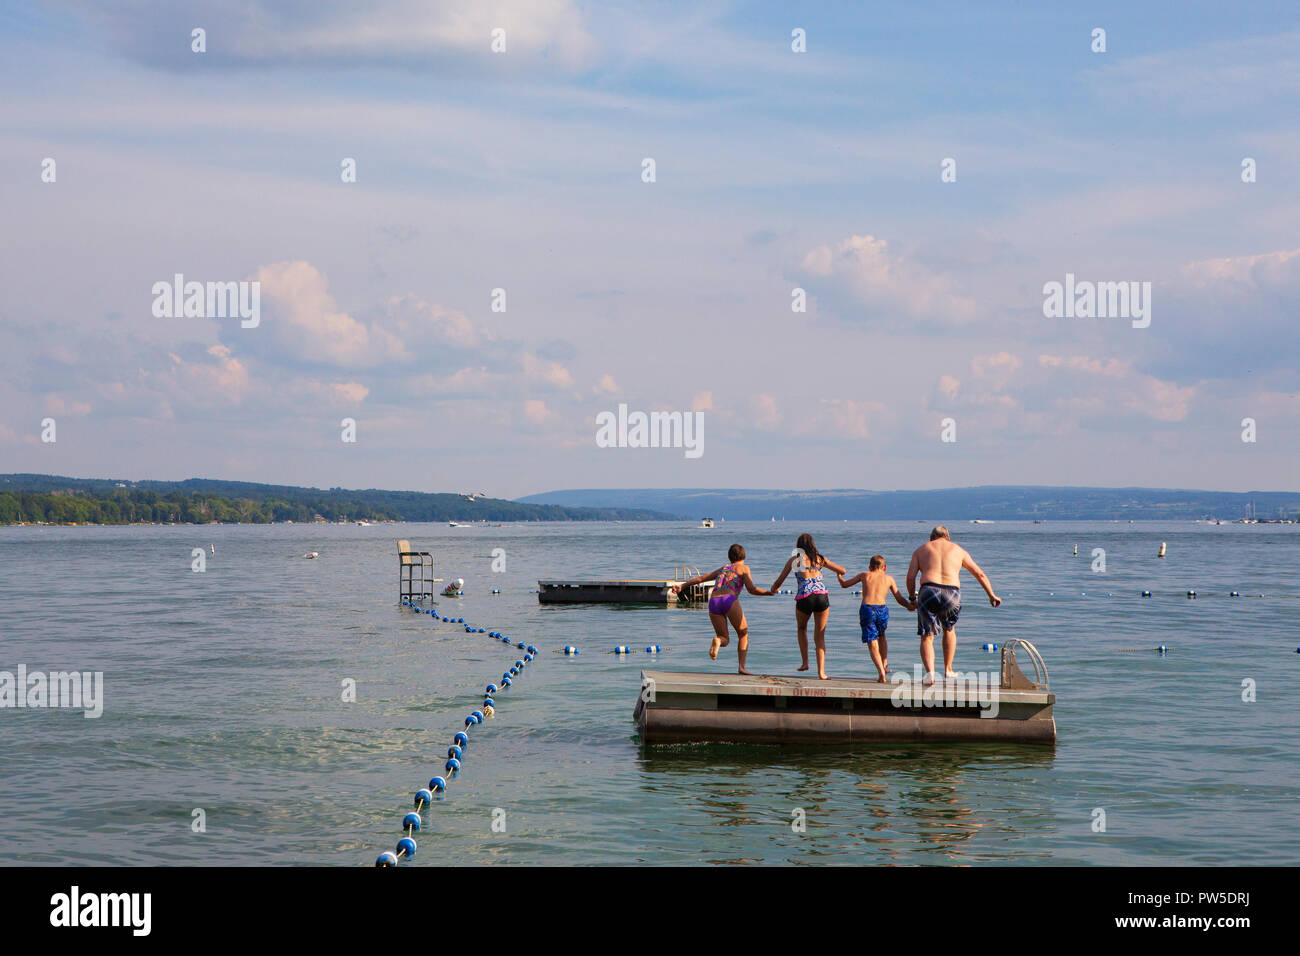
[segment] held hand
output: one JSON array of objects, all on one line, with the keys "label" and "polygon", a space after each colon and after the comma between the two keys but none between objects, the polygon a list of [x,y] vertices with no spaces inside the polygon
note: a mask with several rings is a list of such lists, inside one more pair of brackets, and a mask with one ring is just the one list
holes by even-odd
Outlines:
[{"label": "held hand", "polygon": [[683,586],[683,585],[679,584],[675,584],[671,586],[671,591],[675,594],[679,594]]},{"label": "held hand", "polygon": [[914,600],[909,601],[908,610],[914,612],[918,609],[918,603]]},{"label": "held hand", "polygon": [[990,605],[995,608],[998,607],[1002,604],[1002,599],[995,594],[990,594],[989,599]]}]

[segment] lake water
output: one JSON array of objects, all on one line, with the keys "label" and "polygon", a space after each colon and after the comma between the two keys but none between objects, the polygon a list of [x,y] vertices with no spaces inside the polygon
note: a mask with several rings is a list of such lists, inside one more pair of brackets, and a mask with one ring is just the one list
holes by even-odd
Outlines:
[{"label": "lake water", "polygon": [[[886,744],[856,752],[722,746],[642,753],[632,720],[641,668],[734,670],[733,647],[710,663],[706,612],[679,608],[537,605],[538,577],[665,577],[677,563],[716,568],[732,540],[745,544],[760,587],[770,583],[801,531],[813,531],[822,551],[856,572],[878,551],[899,579],[929,527],[916,523],[725,523],[710,532],[680,523],[579,523],[452,528],[439,525],[0,528],[0,669],[103,671],[105,711],[97,720],[72,710],[0,709],[0,860],[5,863],[367,865],[396,842],[413,793],[441,770],[453,734],[520,651],[397,606],[396,539],[435,553],[439,577],[466,579],[465,597],[439,600],[443,611],[539,646],[540,658],[499,699],[497,716],[472,732],[463,772],[427,815],[414,865],[708,863],[1297,864],[1300,835],[1292,824],[1300,795],[1299,527],[1182,523],[1007,523],[953,526],[1006,601],[995,611],[968,579],[959,631],[958,670],[996,669],[981,643],[1026,637],[1044,654],[1057,698],[1058,747]],[[798,663],[791,597],[745,597],[754,672],[790,674]],[[856,597],[833,587],[827,662],[832,677],[874,673],[856,627]],[[909,670],[918,659],[913,616],[892,608],[890,665]],[[191,549],[215,544],[204,573],[191,572]],[[1090,571],[1092,549],[1105,548],[1107,572]],[[357,702],[342,701],[343,680],[356,680]],[[505,549],[505,573],[490,570],[495,548]],[[191,832],[194,809],[204,812],[207,832]],[[791,830],[795,809],[806,812],[806,833]],[[1106,832],[1093,832],[1095,809],[1106,811]],[[607,651],[618,643],[638,649],[622,659]],[[653,664],[643,649],[650,642],[664,647]],[[504,812],[505,833],[492,831],[496,810]],[[1249,678],[1258,700],[1241,699]]]}]

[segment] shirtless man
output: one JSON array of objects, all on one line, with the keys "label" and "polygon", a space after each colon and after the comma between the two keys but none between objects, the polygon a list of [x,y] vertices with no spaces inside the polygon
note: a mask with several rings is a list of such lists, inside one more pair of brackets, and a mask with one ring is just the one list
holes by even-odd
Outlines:
[{"label": "shirtless man", "polygon": [[[906,578],[909,600],[917,604],[918,624],[921,657],[927,672],[925,684],[934,683],[934,659],[933,636],[942,627],[945,678],[956,677],[952,667],[955,654],[956,638],[955,629],[960,609],[959,575],[963,568],[973,575],[985,591],[992,606],[997,608],[1002,603],[985,574],[965,550],[951,541],[948,530],[943,526],[936,526],[931,532],[929,542],[915,550],[910,562]],[[920,574],[920,591],[915,585]]]}]

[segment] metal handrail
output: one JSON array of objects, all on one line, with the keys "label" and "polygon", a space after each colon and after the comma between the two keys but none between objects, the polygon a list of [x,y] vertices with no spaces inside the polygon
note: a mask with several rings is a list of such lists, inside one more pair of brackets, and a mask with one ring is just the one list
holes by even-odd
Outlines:
[{"label": "metal handrail", "polygon": [[1050,680],[1045,662],[1034,644],[1024,639],[1012,639],[1002,644],[1001,670],[1001,683],[1006,684],[1007,680],[1007,667],[1008,663],[1020,670],[1015,657],[1015,650],[1017,646],[1023,647],[1034,668],[1035,673],[1033,682],[1036,686],[1041,684],[1043,690],[1050,690]]}]

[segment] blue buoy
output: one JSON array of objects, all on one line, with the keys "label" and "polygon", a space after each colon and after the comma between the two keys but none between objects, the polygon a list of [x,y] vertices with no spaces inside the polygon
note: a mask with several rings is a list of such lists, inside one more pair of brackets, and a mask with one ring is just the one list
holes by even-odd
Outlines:
[{"label": "blue buoy", "polygon": [[490,695],[497,691],[497,685],[489,683],[485,690],[485,694]]},{"label": "blue buoy", "polygon": [[631,649],[629,647],[620,645],[621,646],[617,646],[613,649],[613,653],[620,655],[630,653]]},{"label": "blue buoy", "polygon": [[458,759],[451,757],[447,759],[445,766],[445,770],[453,775],[459,772],[461,768],[461,763]]},{"label": "blue buoy", "polygon": [[576,656],[579,652],[578,648],[574,646],[566,646],[564,649],[564,654],[567,656]]},{"label": "blue buoy", "polygon": [[385,851],[379,855],[374,866],[378,867],[394,867],[398,865],[398,858],[393,852]]},{"label": "blue buoy", "polygon": [[517,660],[513,663],[515,667],[521,669],[524,667],[524,662],[521,660]]},{"label": "blue buoy", "polygon": [[1231,591],[1229,596],[1235,598],[1239,597],[1240,596],[1238,591],[1234,590],[1232,591]]},{"label": "blue buoy", "polygon": [[496,707],[494,699],[488,697],[484,699],[483,707],[487,707]]},{"label": "blue buoy", "polygon": [[1156,651],[1162,654],[1166,653],[1168,649],[1167,646],[1162,644],[1155,648]]},{"label": "blue buoy", "polygon": [[396,848],[396,854],[398,857],[405,856],[409,859],[414,857],[416,853],[416,843],[411,837],[405,837],[398,841]]},{"label": "blue buoy", "polygon": [[447,754],[448,758],[452,758],[459,759],[463,758],[463,750],[460,746],[452,745],[448,750]]},{"label": "blue buoy", "polygon": [[513,676],[518,676],[519,672],[519,669],[513,666],[511,666],[508,673]]},{"label": "blue buoy", "polygon": [[416,832],[420,830],[422,821],[418,813],[407,813],[403,820],[402,825],[403,830],[409,829]]},{"label": "blue buoy", "polygon": [[1189,589],[1187,592],[1187,598],[1195,598],[1197,595],[1197,591]]},{"label": "blue buoy", "polygon": [[434,776],[429,782],[429,789],[435,793],[444,792],[446,789],[446,780],[440,776]]},{"label": "blue buoy", "polygon": [[481,711],[475,709],[470,716],[474,718],[475,723],[480,723],[484,720],[484,716]]},{"label": "blue buoy", "polygon": [[646,652],[651,654],[658,653],[661,649],[659,645],[650,645],[646,647]]},{"label": "blue buoy", "polygon": [[526,649],[530,653],[536,655],[537,651],[536,647],[530,644]]},{"label": "blue buoy", "polygon": [[422,788],[416,792],[414,799],[414,805],[418,807],[431,805],[433,798],[433,793],[428,789]]},{"label": "blue buoy", "polygon": [[1142,597],[1151,597],[1153,593],[1149,590],[1144,590],[1140,593]]},{"label": "blue buoy", "polygon": [[997,645],[993,643],[985,643],[982,648],[986,651],[993,651],[997,650]]},{"label": "blue buoy", "polygon": [[457,732],[453,739],[454,744],[462,748],[466,747],[468,743],[468,736],[463,732]]},{"label": "blue buoy", "polygon": [[524,642],[518,642],[515,646],[520,649],[524,649],[526,645],[525,644]]},{"label": "blue buoy", "polygon": [[508,688],[512,683],[509,677],[505,676],[502,681],[503,688]]},{"label": "blue buoy", "polygon": [[524,662],[529,663],[533,661],[534,657],[535,656],[530,653],[524,655]]}]

